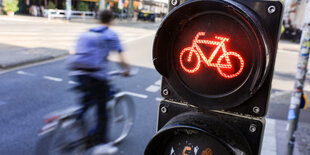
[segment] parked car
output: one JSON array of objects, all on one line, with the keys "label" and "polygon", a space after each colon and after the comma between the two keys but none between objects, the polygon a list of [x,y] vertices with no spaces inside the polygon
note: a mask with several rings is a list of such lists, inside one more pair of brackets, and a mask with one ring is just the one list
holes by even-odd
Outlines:
[{"label": "parked car", "polygon": [[137,20],[150,21],[155,22],[156,14],[151,12],[145,11],[140,11],[137,16]]}]

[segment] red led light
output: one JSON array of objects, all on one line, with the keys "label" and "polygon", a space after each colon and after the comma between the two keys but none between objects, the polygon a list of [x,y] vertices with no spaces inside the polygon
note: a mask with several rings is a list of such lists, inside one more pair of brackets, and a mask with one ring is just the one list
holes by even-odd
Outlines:
[{"label": "red led light", "polygon": [[[205,66],[217,68],[218,73],[223,77],[226,78],[232,78],[236,77],[241,74],[244,68],[244,60],[242,56],[236,52],[231,51],[227,53],[225,42],[227,42],[231,39],[226,37],[220,36],[215,36],[215,40],[207,40],[199,39],[199,37],[204,36],[206,32],[198,32],[195,37],[192,43],[192,45],[193,46],[184,48],[180,53],[180,57],[179,58],[180,64],[183,70],[189,73],[193,73],[197,72],[200,68],[201,59],[207,65]],[[211,54],[209,58],[206,57],[204,53],[201,49],[198,44],[203,44],[211,46],[217,46]],[[236,67],[232,65],[231,58],[234,57],[239,61],[239,67],[238,71],[234,71]],[[222,50],[222,55],[219,56],[217,61],[215,62],[217,63],[213,63],[212,64],[213,60],[220,50]],[[184,63],[190,63],[193,64],[189,67],[184,65]],[[193,54],[197,60],[194,63]],[[224,73],[223,69],[224,70],[225,70],[229,73]],[[223,58],[225,61],[225,63],[222,62]],[[187,54],[188,51],[188,56]]]}]

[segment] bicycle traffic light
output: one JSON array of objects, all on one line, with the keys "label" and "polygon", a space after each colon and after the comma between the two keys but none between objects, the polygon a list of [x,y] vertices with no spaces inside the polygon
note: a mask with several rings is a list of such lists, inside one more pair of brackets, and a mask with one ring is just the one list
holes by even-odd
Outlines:
[{"label": "bicycle traffic light", "polygon": [[[153,62],[157,71],[162,75],[162,95],[164,99],[160,102],[158,120],[158,132],[148,145],[145,154],[237,154],[243,153],[248,154],[259,154],[265,121],[263,117],[266,115],[274,67],[282,15],[282,3],[278,1],[264,0],[191,0],[185,1],[169,0],[170,12],[160,26],[156,34],[153,47]],[[213,146],[213,143],[223,145]]]},{"label": "bicycle traffic light", "polygon": [[[274,1],[255,1],[251,0],[245,1],[211,0],[196,0],[183,3],[172,10],[162,23],[156,34],[153,49],[153,61],[156,69],[164,77],[163,89],[170,91],[169,95],[162,94],[166,99],[184,102],[209,110],[229,110],[245,114],[256,116],[264,116],[266,113],[267,101],[272,77],[277,45],[279,28],[281,19],[282,6],[280,2]],[[252,97],[259,98],[260,102],[250,101]],[[260,108],[258,113],[253,111],[253,107]]]}]

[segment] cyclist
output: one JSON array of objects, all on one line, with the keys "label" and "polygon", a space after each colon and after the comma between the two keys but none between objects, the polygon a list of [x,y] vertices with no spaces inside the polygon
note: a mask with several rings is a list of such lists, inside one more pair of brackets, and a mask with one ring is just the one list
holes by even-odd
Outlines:
[{"label": "cyclist", "polygon": [[101,26],[92,28],[87,32],[83,33],[79,38],[76,45],[75,54],[68,58],[68,64],[70,69],[73,70],[69,74],[77,80],[79,88],[83,90],[84,93],[82,97],[81,102],[86,111],[90,102],[94,102],[97,106],[97,126],[94,133],[90,133],[88,137],[92,137],[101,144],[104,144],[108,142],[107,137],[107,122],[108,116],[106,110],[106,103],[109,99],[109,95],[108,92],[110,92],[109,78],[107,73],[108,71],[108,62],[107,57],[111,51],[118,51],[119,56],[121,65],[124,70],[124,76],[128,75],[129,71],[129,68],[123,57],[122,53],[123,49],[121,45],[117,34],[113,30],[109,29],[112,23],[113,16],[113,12],[108,10],[104,10],[99,13],[100,22]]}]

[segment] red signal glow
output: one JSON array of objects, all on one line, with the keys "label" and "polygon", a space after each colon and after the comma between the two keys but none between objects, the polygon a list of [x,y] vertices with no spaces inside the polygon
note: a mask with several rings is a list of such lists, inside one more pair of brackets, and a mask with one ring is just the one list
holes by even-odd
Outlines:
[{"label": "red signal glow", "polygon": [[[231,51],[227,53],[225,42],[227,42],[231,39],[226,37],[220,36],[215,36],[215,40],[209,40],[199,39],[200,37],[205,35],[205,32],[198,32],[195,37],[192,43],[192,45],[193,46],[184,48],[180,53],[179,61],[181,66],[184,71],[189,73],[193,73],[197,72],[200,68],[201,61],[205,63],[207,67],[212,67],[217,68],[218,73],[223,77],[226,78],[232,78],[236,77],[241,74],[244,68],[244,60],[242,56],[236,52]],[[217,46],[211,54],[209,58],[207,58],[198,44],[204,44],[208,46]],[[238,60],[239,68],[236,72],[234,69],[236,68],[231,61],[232,56],[233,57],[238,58],[235,60]],[[215,63],[213,61],[216,56],[219,52],[221,49],[223,54],[219,56]],[[186,63],[190,63],[193,65],[187,66],[183,65]],[[229,73],[225,73],[225,71],[227,72]],[[224,62],[222,61],[225,60]]]}]

